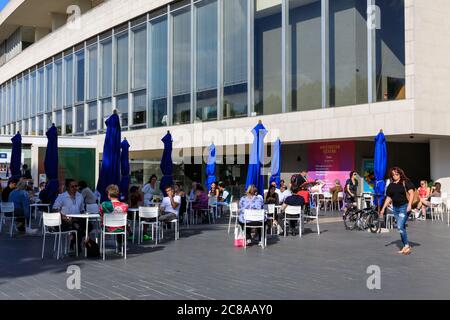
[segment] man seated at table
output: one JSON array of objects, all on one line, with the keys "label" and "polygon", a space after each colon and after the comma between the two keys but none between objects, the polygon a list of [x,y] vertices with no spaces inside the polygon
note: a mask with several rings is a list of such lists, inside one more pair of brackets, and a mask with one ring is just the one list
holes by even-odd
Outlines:
[{"label": "man seated at table", "polygon": [[17,184],[20,181],[16,178],[10,178],[8,181],[8,185],[2,191],[2,202],[8,202],[10,193],[16,188]]},{"label": "man seated at table", "polygon": [[[35,229],[32,229],[28,227],[31,218],[30,209],[30,199],[28,194],[26,190],[27,184],[25,181],[20,181],[17,186],[9,195],[8,201],[14,203],[14,215],[16,218],[17,225],[17,229],[21,232],[25,232],[28,234],[34,234],[39,230]],[[8,212],[4,214],[8,217]]]},{"label": "man seated at table", "polygon": [[220,181],[218,185],[219,187],[219,195],[218,202],[216,203],[220,210],[220,215],[222,215],[223,210],[223,206],[227,206],[230,204],[231,200],[231,193],[227,190],[226,189],[225,183],[222,181]]},{"label": "man seated at table", "polygon": [[[72,218],[65,216],[71,214],[77,214],[84,213],[85,209],[84,201],[82,195],[78,191],[78,184],[72,179],[67,179],[65,185],[66,191],[58,196],[53,206],[53,211],[60,212],[62,217],[62,231],[72,230],[76,229],[78,238],[78,247],[80,252],[82,249],[81,247],[82,239],[85,235],[86,227],[86,220],[82,219]],[[71,249],[74,244],[73,237],[71,243]],[[89,230],[91,227],[89,223]]]},{"label": "man seated at table", "polygon": [[160,214],[158,219],[162,222],[166,222],[166,223],[178,218],[181,201],[181,197],[175,194],[174,188],[171,186],[165,189],[167,196],[163,198],[162,202],[160,206]]},{"label": "man seated at table", "polygon": [[[288,206],[301,207],[305,206],[305,200],[302,196],[298,195],[299,189],[297,186],[292,186],[291,193],[292,191],[292,195],[287,197],[285,200],[283,205],[281,209],[282,213],[279,214],[278,217],[277,221],[279,226],[284,226],[284,213],[283,213]],[[296,221],[294,220],[290,220],[289,222],[292,235],[296,235],[295,229],[296,225]],[[287,230],[283,230],[283,232],[287,232]]]}]

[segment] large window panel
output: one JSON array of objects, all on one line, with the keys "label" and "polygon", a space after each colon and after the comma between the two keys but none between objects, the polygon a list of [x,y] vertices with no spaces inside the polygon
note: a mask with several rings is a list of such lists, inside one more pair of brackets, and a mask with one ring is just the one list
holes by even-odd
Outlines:
[{"label": "large window panel", "polygon": [[[31,91],[30,92],[30,108],[31,116],[34,116],[36,113],[37,100],[37,96],[36,71],[32,71],[30,75],[30,87]],[[35,134],[34,132],[33,135]]]},{"label": "large window panel", "polygon": [[28,74],[24,77],[24,81],[23,104],[23,112],[24,118],[28,118],[29,116],[30,96],[30,86],[29,75]]},{"label": "large window panel", "polygon": [[60,110],[55,112],[55,125],[57,129],[58,135],[61,135],[62,133],[62,110]]},{"label": "large window panel", "polygon": [[128,126],[128,94],[125,94],[120,96],[116,97],[116,101],[117,109],[118,110],[121,121],[121,123],[122,129],[126,129]]},{"label": "large window panel", "polygon": [[196,43],[197,75],[196,83],[197,87],[196,120],[205,121],[217,119],[217,70],[218,66],[217,57],[218,42],[217,7],[217,1],[213,0],[205,0],[196,5],[196,29],[197,41]]},{"label": "large window panel", "polygon": [[146,125],[147,121],[146,117],[147,113],[147,102],[147,94],[145,90],[141,90],[143,91],[135,92],[133,95],[133,126],[135,126],[142,127]]},{"label": "large window panel", "polygon": [[255,112],[260,115],[266,115],[270,114],[281,113],[282,109],[282,48],[282,29],[281,0],[255,0],[254,41],[254,69],[255,91]]},{"label": "large window panel", "polygon": [[16,97],[16,121],[21,121],[23,118],[23,113],[22,115],[23,107],[23,103],[22,90],[23,80],[24,79],[20,78],[17,80]]},{"label": "large window panel", "polygon": [[101,129],[106,129],[105,121],[112,115],[112,102],[111,98],[107,98],[109,99],[105,99],[101,100],[101,118],[102,120]]},{"label": "large window panel", "polygon": [[62,98],[63,96],[63,87],[62,89],[63,83],[63,70],[62,61],[61,59],[56,61],[55,62],[56,76],[55,74],[56,80],[55,86],[56,92],[55,97],[56,99],[55,104],[55,108],[56,110],[60,110],[62,108],[63,104]]},{"label": "large window panel", "polygon": [[51,127],[54,122],[53,115],[51,112],[46,114],[46,125],[44,133],[45,134],[48,129],[51,128]]},{"label": "large window panel", "polygon": [[368,103],[368,96],[367,27],[366,19],[367,13],[367,1],[357,0],[335,0],[330,2],[329,7],[329,100],[329,106],[334,107]]},{"label": "large window panel", "polygon": [[377,101],[406,99],[405,82],[405,15],[404,0],[377,0],[376,5],[380,8],[381,20],[381,28],[376,31],[376,53],[375,57],[376,61],[376,91]]},{"label": "large window panel", "polygon": [[38,93],[38,108],[37,112],[40,113],[44,111],[45,97],[45,85],[44,68],[42,68],[38,70],[38,82],[39,86]]},{"label": "large window panel", "polygon": [[123,34],[116,36],[116,49],[115,54],[116,52],[115,70],[116,74],[115,75],[115,93],[124,93],[128,91],[128,81],[129,59],[129,53],[128,49],[129,41],[128,33],[123,33]]},{"label": "large window panel", "polygon": [[145,88],[147,80],[146,75],[147,77],[147,31],[146,26],[138,28],[132,31],[133,37],[133,53],[132,76],[132,89],[138,89]]},{"label": "large window panel", "polygon": [[149,127],[159,127],[165,125],[162,123],[163,117],[167,115],[167,106],[168,68],[168,42],[167,17],[163,16],[150,22],[150,93],[151,101],[149,105],[150,122]]},{"label": "large window panel", "polygon": [[14,122],[16,119],[15,120],[16,106],[16,86],[16,81],[14,80],[11,85],[11,90],[10,94],[11,100],[10,106],[11,105],[10,109],[11,111],[10,122]]},{"label": "large window panel", "polygon": [[97,128],[97,117],[98,119],[97,110],[97,101],[95,101],[88,104],[88,132],[96,132]]},{"label": "large window panel", "polygon": [[191,118],[191,97],[190,93],[191,87],[191,14],[190,7],[179,10],[173,14],[173,124],[180,124],[189,123]]},{"label": "large window panel", "polygon": [[85,129],[84,122],[84,105],[78,105],[80,106],[76,106],[75,111],[76,109],[75,117],[76,125],[75,132],[77,135],[81,135],[84,134],[84,127]]},{"label": "large window panel", "polygon": [[65,109],[65,134],[68,135],[72,135],[73,131],[73,112],[72,108],[67,108],[69,109]]},{"label": "large window panel", "polygon": [[44,117],[43,115],[39,115],[37,118],[38,124],[38,134],[39,136],[43,136],[44,134]]},{"label": "large window panel", "polygon": [[111,96],[112,92],[112,41],[110,38],[109,40],[102,42],[100,46],[101,50],[101,55],[102,59],[101,66],[102,64],[101,73],[101,97],[107,97]]},{"label": "large window panel", "polygon": [[65,93],[64,106],[72,106],[73,104],[74,99],[73,92],[74,77],[73,68],[73,56],[71,55],[64,58],[65,74]]},{"label": "large window panel", "polygon": [[85,72],[85,57],[84,50],[80,50],[82,51],[78,51],[75,55],[76,59],[76,90],[76,102],[83,102],[84,100],[84,96]]},{"label": "large window panel", "polygon": [[224,98],[222,115],[224,119],[245,116],[248,114],[248,105],[247,92],[248,88],[247,81],[247,61],[248,43],[247,39],[248,21],[248,0],[228,0],[223,2],[224,8],[224,53],[223,51],[224,63],[223,69],[224,77]]},{"label": "large window panel", "polygon": [[53,105],[53,64],[50,64],[46,66],[46,106],[45,111],[47,112],[52,111]]},{"label": "large window panel", "polygon": [[98,75],[97,77],[98,71],[98,52],[97,45],[95,45],[88,48],[87,47],[88,71],[87,99],[92,100],[97,99],[97,91]]},{"label": "large window panel", "polygon": [[322,54],[321,35],[321,0],[289,0],[288,48],[287,53],[287,111],[303,111],[307,110],[318,109],[322,107],[322,62],[321,58]]}]

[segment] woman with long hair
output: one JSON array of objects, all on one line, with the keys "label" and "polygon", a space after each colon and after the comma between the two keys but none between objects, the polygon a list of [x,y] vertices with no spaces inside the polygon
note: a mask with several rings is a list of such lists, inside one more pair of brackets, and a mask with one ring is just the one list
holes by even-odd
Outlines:
[{"label": "woman with long hair", "polygon": [[397,253],[407,255],[411,253],[411,247],[409,243],[406,228],[406,223],[408,218],[408,214],[411,212],[414,199],[414,193],[415,189],[414,186],[406,176],[403,170],[397,166],[389,170],[390,181],[391,181],[386,191],[386,199],[380,214],[382,218],[387,207],[392,203],[393,207],[393,213],[394,213],[403,246],[402,250]]}]

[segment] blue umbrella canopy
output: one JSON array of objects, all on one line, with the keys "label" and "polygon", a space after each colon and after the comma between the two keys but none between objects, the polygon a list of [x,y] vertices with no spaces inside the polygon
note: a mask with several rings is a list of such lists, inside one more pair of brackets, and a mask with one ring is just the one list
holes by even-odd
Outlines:
[{"label": "blue umbrella canopy", "polygon": [[212,183],[216,181],[215,171],[216,159],[216,148],[214,144],[211,144],[208,148],[208,158],[206,168],[206,178],[207,176],[206,182],[207,190],[210,190],[211,188]]},{"label": "blue umbrella canopy", "polygon": [[105,122],[107,128],[104,145],[102,163],[101,171],[97,185],[97,190],[101,195],[101,201],[107,201],[106,189],[110,184],[120,185],[120,158],[121,136],[121,132],[120,121],[116,110]]},{"label": "blue umbrella canopy", "polygon": [[251,183],[256,186],[260,195],[264,196],[264,177],[261,171],[262,171],[264,158],[264,138],[268,132],[260,121],[256,127],[252,131],[254,139],[251,149],[246,184],[246,190]]},{"label": "blue umbrella canopy", "polygon": [[21,164],[22,144],[22,140],[21,136],[19,132],[17,132],[17,134],[11,139],[12,143],[11,161],[10,165],[11,177],[19,179],[21,176]]},{"label": "blue umbrella canopy", "polygon": [[129,150],[130,146],[127,140],[125,139],[124,139],[121,144],[121,160],[120,158],[121,166],[121,170],[122,178],[120,184],[120,189],[123,200],[128,198],[128,193],[130,181],[130,175],[129,177],[130,171],[129,154]]},{"label": "blue umbrella canopy", "polygon": [[51,128],[46,132],[46,135],[48,140],[47,147],[45,155],[44,164],[45,173],[47,177],[48,183],[46,184],[45,191],[52,206],[58,195],[59,188],[58,173],[58,138],[57,129],[54,123]]},{"label": "blue umbrella canopy", "polygon": [[276,182],[277,188],[280,188],[281,172],[281,143],[280,139],[277,139],[273,144],[272,150],[272,154],[271,175],[269,183],[270,184],[272,184],[272,182]]},{"label": "blue umbrella canopy", "polygon": [[[375,138],[375,148],[374,165],[374,169],[375,181],[376,179],[374,190],[375,194],[384,195],[386,183],[385,182],[385,178],[387,167],[387,152],[386,141],[385,136],[382,129],[379,134]],[[382,205],[384,200],[384,196],[375,196],[375,204],[378,205],[378,204]]]},{"label": "blue umbrella canopy", "polygon": [[163,155],[161,161],[160,166],[163,176],[160,184],[160,188],[163,194],[166,195],[165,188],[173,185],[173,174],[172,151],[172,137],[169,131],[161,140],[164,144],[164,148]]}]

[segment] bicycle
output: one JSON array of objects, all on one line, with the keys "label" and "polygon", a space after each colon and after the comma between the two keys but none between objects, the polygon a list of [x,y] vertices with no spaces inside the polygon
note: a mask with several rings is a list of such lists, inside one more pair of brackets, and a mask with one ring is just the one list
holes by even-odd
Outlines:
[{"label": "bicycle", "polygon": [[360,230],[364,231],[368,229],[373,233],[379,232],[380,228],[380,224],[378,212],[376,207],[370,207],[363,209],[358,210],[357,205],[351,205],[344,216],[344,224],[347,230],[354,230],[357,228]]}]

